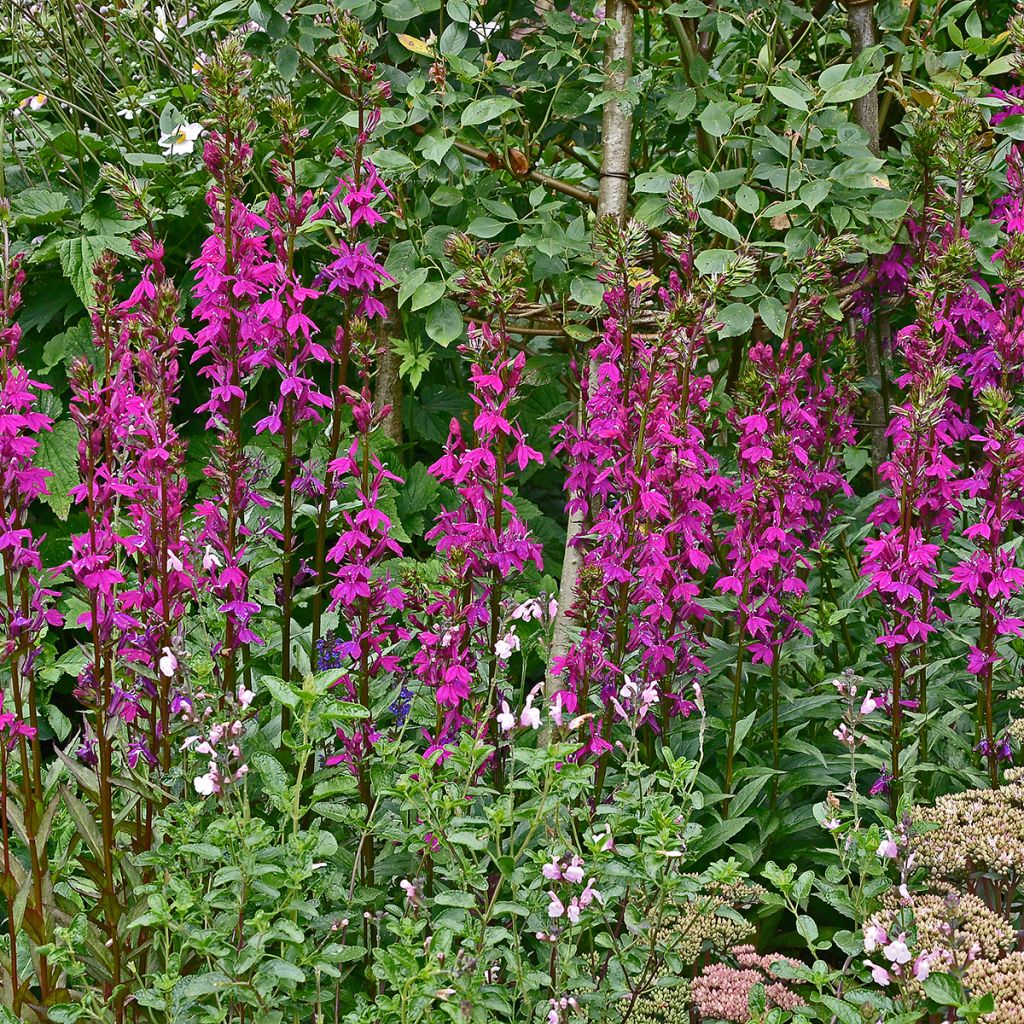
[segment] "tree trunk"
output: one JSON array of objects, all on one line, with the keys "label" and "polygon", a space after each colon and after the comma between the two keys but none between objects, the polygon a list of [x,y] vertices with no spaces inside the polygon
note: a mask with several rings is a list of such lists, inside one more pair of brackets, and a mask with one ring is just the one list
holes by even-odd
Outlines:
[{"label": "tree trunk", "polygon": [[[612,216],[621,221],[625,219],[629,194],[629,177],[632,125],[632,111],[613,97],[605,103],[602,116],[601,161],[597,217]],[[605,18],[610,27],[604,58],[605,91],[614,95],[624,91],[633,73],[634,35],[634,9],[627,0],[606,0]],[[582,529],[582,517],[578,512],[569,516],[557,612],[554,624],[546,678],[546,691],[549,695],[557,689],[557,678],[551,673],[554,660],[565,655],[570,646],[571,628],[567,615],[576,600],[580,555],[573,542]],[[593,377],[594,365],[588,365],[588,374]]]},{"label": "tree trunk", "polygon": [[[885,326],[875,310],[875,316],[864,334],[866,368],[869,376],[877,380],[878,388],[868,394],[868,411],[873,471],[876,483],[878,467],[888,456],[888,446],[886,437],[887,413],[884,397],[884,367],[881,356],[881,342]],[[857,58],[863,51],[877,44],[877,34],[874,16],[874,0],[847,1],[848,25],[853,58]],[[869,147],[876,156],[880,153],[879,97],[877,87],[871,89],[866,95],[853,102],[853,119],[867,134]]]}]

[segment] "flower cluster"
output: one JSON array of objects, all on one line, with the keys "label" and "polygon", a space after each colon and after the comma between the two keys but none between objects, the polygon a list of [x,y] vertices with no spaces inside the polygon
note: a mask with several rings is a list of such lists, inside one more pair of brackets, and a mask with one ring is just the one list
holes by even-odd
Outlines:
[{"label": "flower cluster", "polygon": [[792,967],[801,967],[798,962],[787,957],[757,954],[753,946],[746,945],[733,948],[731,954],[737,963],[736,967],[720,962],[714,962],[705,967],[693,981],[691,988],[691,998],[703,1018],[743,1023],[749,1020],[749,998],[751,989],[758,984],[764,985],[768,1006],[791,1011],[802,1005],[804,1001],[776,973],[775,966],[781,961]]}]

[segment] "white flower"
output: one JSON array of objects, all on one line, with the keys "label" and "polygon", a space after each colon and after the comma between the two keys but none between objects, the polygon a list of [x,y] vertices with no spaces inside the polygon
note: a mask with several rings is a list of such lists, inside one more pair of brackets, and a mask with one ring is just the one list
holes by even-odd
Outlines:
[{"label": "white flower", "polygon": [[178,666],[178,662],[175,656],[169,647],[164,647],[162,655],[159,660],[158,665],[160,674],[169,678],[173,677]]},{"label": "white flower", "polygon": [[876,984],[883,986],[887,986],[890,982],[891,978],[888,972],[884,967],[875,964],[869,960],[865,960],[865,963],[871,970],[872,977]]},{"label": "white flower", "polygon": [[521,649],[521,641],[513,629],[495,643],[494,653],[499,660],[506,661],[511,657],[514,652]]},{"label": "white flower", "polygon": [[221,563],[218,557],[209,544],[207,544],[205,550],[202,562],[203,569],[208,572],[215,568],[219,568]]},{"label": "white flower", "polygon": [[118,116],[128,121],[132,121],[141,112],[139,108],[126,107],[117,111]]},{"label": "white flower", "polygon": [[182,560],[172,551],[168,551],[167,556],[167,570],[172,571],[181,572],[184,568]]},{"label": "white flower", "polygon": [[501,705],[502,709],[496,718],[499,729],[503,732],[511,732],[515,725],[515,717],[511,712],[507,701],[503,700]]},{"label": "white flower", "polygon": [[535,599],[528,599],[515,608],[511,615],[512,619],[528,622],[535,618],[539,619],[542,614],[539,602]]},{"label": "white flower", "polygon": [[22,110],[27,109],[34,112],[40,110],[48,101],[46,94],[37,94],[20,100],[17,108]]},{"label": "white flower", "polygon": [[197,793],[202,796],[211,796],[217,789],[217,783],[212,769],[211,772],[205,775],[194,778],[194,786]]},{"label": "white flower", "polygon": [[582,882],[584,874],[583,869],[583,859],[577,855],[574,855],[571,860],[570,865],[564,870],[563,875],[565,879],[574,883],[578,883]]},{"label": "white flower", "polygon": [[205,129],[198,123],[183,123],[177,127],[175,131],[161,137],[160,144],[164,149],[166,155],[176,155],[191,154],[194,150],[196,141]]},{"label": "white flower", "polygon": [[864,932],[864,947],[866,952],[872,952],[881,945],[885,944],[888,938],[886,930],[876,925],[869,925]]},{"label": "white flower", "polygon": [[893,860],[898,857],[898,847],[891,834],[878,845],[877,854],[880,859],[888,859]]},{"label": "white flower", "polygon": [[913,971],[913,976],[918,982],[922,982],[928,978],[931,972],[931,954],[920,954],[914,962]]},{"label": "white flower", "polygon": [[550,902],[548,910],[548,914],[549,918],[554,919],[560,918],[565,912],[565,908],[563,904],[552,889],[549,893]]},{"label": "white flower", "polygon": [[254,691],[246,688],[244,684],[240,684],[237,690],[237,698],[239,705],[243,708],[248,708],[254,699]]},{"label": "white flower", "polygon": [[521,713],[520,720],[520,725],[534,729],[539,729],[541,721],[541,714],[539,709],[534,707],[528,702]]},{"label": "white flower", "polygon": [[156,23],[153,30],[154,37],[158,43],[163,43],[167,37],[168,22],[166,12],[164,6],[158,6],[155,13]]},{"label": "white flower", "polygon": [[911,953],[905,942],[905,934],[901,933],[899,937],[887,945],[883,947],[883,953],[890,962],[902,965],[908,963],[911,959]]},{"label": "white flower", "polygon": [[542,873],[544,877],[549,880],[560,880],[562,877],[562,872],[558,857],[553,856],[552,861],[545,863],[542,867]]},{"label": "white flower", "polygon": [[841,821],[836,818],[826,818],[821,823],[823,828],[830,831],[834,831],[841,826]]}]

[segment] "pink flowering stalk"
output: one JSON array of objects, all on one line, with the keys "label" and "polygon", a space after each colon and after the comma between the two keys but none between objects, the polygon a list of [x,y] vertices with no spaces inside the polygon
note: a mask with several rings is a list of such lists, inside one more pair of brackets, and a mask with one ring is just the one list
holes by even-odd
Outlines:
[{"label": "pink flowering stalk", "polygon": [[917,288],[917,322],[899,332],[896,342],[907,369],[897,380],[907,399],[895,408],[888,432],[892,455],[878,470],[886,489],[869,520],[881,530],[879,536],[866,539],[862,573],[869,581],[862,595],[876,594],[882,609],[882,631],[877,641],[887,652],[893,684],[885,699],[891,715],[891,801],[898,800],[903,711],[908,707],[926,709],[925,673],[918,671],[906,690],[909,669],[924,662],[928,639],[945,616],[936,605],[939,547],[935,540],[947,540],[954,527],[962,490],[953,456],[956,444],[969,432],[964,413],[952,393],[962,383],[953,366],[958,340],[948,316],[950,298],[961,278],[963,247],[951,241],[945,251],[935,254],[936,280],[925,274]]},{"label": "pink flowering stalk", "polygon": [[[44,945],[52,939],[52,925],[42,884],[49,871],[46,844],[37,840],[44,803],[43,764],[38,740],[35,667],[41,641],[49,626],[61,626],[63,617],[51,607],[55,593],[42,585],[41,538],[35,536],[29,524],[33,504],[46,493],[50,471],[33,465],[40,436],[52,428],[52,420],[37,407],[46,386],[32,379],[18,358],[22,331],[16,320],[26,277],[20,256],[11,256],[8,230],[9,206],[0,199],[0,458],[0,558],[3,568],[4,601],[0,606],[0,649],[10,681],[14,711],[4,711],[0,694],[0,834],[3,851],[3,887],[10,905],[23,880],[12,868],[11,833],[12,824],[28,850],[32,880],[22,924],[35,945]],[[23,987],[18,960],[15,915],[9,912],[10,943],[9,982],[16,1015],[26,1000],[44,1007],[50,1000],[53,980],[46,956],[40,956],[35,965],[38,994]],[[9,758],[16,751],[22,791],[19,821],[10,814]]]},{"label": "pink flowering stalk", "polygon": [[116,258],[108,253],[94,266],[96,303],[91,313],[95,358],[75,360],[68,377],[72,394],[69,413],[79,432],[79,482],[69,493],[87,514],[87,529],[71,536],[70,570],[88,606],[77,621],[89,631],[88,661],[80,674],[75,695],[91,715],[96,746],[97,810],[103,842],[101,903],[111,956],[110,995],[120,989],[123,951],[118,925],[120,909],[117,890],[114,777],[116,734],[122,724],[130,729],[141,709],[138,692],[122,687],[137,656],[142,625],[133,602],[123,603],[129,549],[134,545],[121,526],[124,504],[135,499],[133,430],[143,405],[135,389],[133,360],[122,310],[116,301],[116,288],[121,279],[116,270]]},{"label": "pink flowering stalk", "polygon": [[258,362],[274,371],[282,383],[269,414],[256,424],[256,432],[267,431],[282,439],[283,479],[282,483],[281,580],[279,599],[281,610],[281,677],[291,679],[291,631],[295,565],[294,499],[297,468],[295,449],[297,432],[305,423],[321,423],[321,410],[330,408],[333,400],[321,392],[312,374],[317,364],[329,362],[328,350],[314,338],[318,329],[305,310],[308,303],[319,297],[319,292],[305,285],[296,269],[296,246],[299,232],[311,217],[314,198],[312,191],[300,191],[297,182],[297,155],[306,134],[299,126],[297,114],[289,103],[280,99],[273,104],[277,122],[283,126],[279,159],[272,160],[271,169],[283,195],[270,195],[264,214],[270,225],[271,248],[281,270],[272,295],[263,307],[276,326],[272,344],[262,352]]},{"label": "pink flowering stalk", "polygon": [[674,199],[687,233],[673,242],[678,268],[658,295],[653,333],[642,333],[636,326],[641,306],[653,297],[654,279],[642,268],[643,232],[633,223],[621,231],[610,221],[599,226],[599,243],[608,265],[602,276],[608,313],[591,361],[596,369],[580,383],[584,415],[579,426],[563,423],[558,450],[568,465],[569,508],[582,515],[581,566],[576,606],[569,611],[580,632],[566,655],[552,666],[558,689],[553,698],[572,712],[591,717],[590,736],[577,756],[600,756],[596,795],[600,794],[614,722],[639,717],[650,733],[667,730],[672,715],[692,711],[691,690],[707,670],[700,656],[702,611],[696,600],[715,551],[710,527],[716,505],[720,504],[727,485],[708,449],[711,380],[697,371],[701,349],[715,322],[715,290],[725,282],[717,279],[706,289],[693,268],[693,229],[697,215],[689,195],[679,189]]},{"label": "pink flowering stalk", "polygon": [[[400,664],[394,647],[410,635],[396,617],[404,609],[405,597],[382,564],[403,551],[391,535],[392,521],[380,506],[382,487],[402,480],[388,471],[373,450],[373,433],[391,410],[373,401],[371,389],[377,354],[372,336],[366,334],[355,339],[353,354],[361,384],[360,392],[346,389],[344,397],[351,410],[356,435],[347,453],[330,463],[329,470],[345,491],[338,539],[326,555],[337,576],[331,594],[330,611],[338,613],[338,630],[332,666],[342,670],[335,684],[348,700],[355,701],[370,711],[380,682],[394,676]],[[369,817],[375,802],[370,775],[370,757],[379,734],[371,716],[348,728],[338,727],[339,752],[327,758],[326,765],[346,763],[358,780],[360,796]],[[367,884],[373,884],[374,844],[368,835],[360,848],[362,877]]]},{"label": "pink flowering stalk", "polygon": [[963,486],[968,523],[962,533],[967,549],[950,574],[955,587],[950,600],[965,595],[978,612],[978,637],[968,653],[967,671],[978,679],[977,731],[980,737],[976,749],[986,759],[992,785],[997,783],[999,761],[1010,757],[1009,743],[995,736],[993,689],[995,669],[1004,661],[998,646],[1001,638],[1024,634],[1017,598],[1024,588],[1024,569],[1019,564],[1014,537],[1024,516],[1024,422],[1015,407],[1024,385],[1024,169],[1020,147],[1012,148],[1007,161],[1007,193],[995,207],[995,218],[1006,229],[1006,242],[996,256],[1000,279],[989,302],[971,288],[971,319],[958,307],[961,331],[973,341],[961,357],[981,418],[968,444],[979,453],[978,466]]},{"label": "pink flowering stalk", "polygon": [[333,346],[329,350],[333,412],[322,479],[313,467],[304,475],[303,488],[319,500],[312,571],[315,587],[312,604],[312,640],[315,648],[321,637],[324,595],[327,584],[328,524],[339,487],[332,469],[341,449],[347,376],[354,339],[363,337],[373,322],[386,318],[387,310],[380,296],[394,282],[378,258],[370,232],[386,220],[380,208],[393,197],[374,166],[364,155],[366,145],[381,119],[381,106],[390,96],[390,85],[380,80],[377,64],[370,59],[375,45],[366,37],[359,21],[346,13],[337,24],[341,53],[334,60],[346,83],[357,117],[357,134],[351,154],[339,148],[334,154],[351,168],[347,174],[341,174],[326,203],[314,216],[332,218],[338,225],[338,237],[331,250],[333,258],[316,279],[325,294],[339,299],[342,306]]},{"label": "pink flowering stalk", "polygon": [[124,479],[131,487],[126,509],[136,532],[127,542],[138,568],[134,583],[119,594],[120,609],[139,618],[133,650],[124,652],[131,661],[148,669],[148,678],[140,675],[140,684],[154,700],[148,736],[134,738],[128,758],[133,769],[140,758],[169,770],[171,757],[169,729],[172,692],[177,680],[177,660],[171,651],[181,646],[182,623],[193,591],[192,553],[183,531],[183,508],[188,485],[184,470],[185,448],[172,417],[178,404],[180,370],[179,351],[182,340],[188,336],[178,319],[180,296],[165,270],[163,245],[156,237],[144,187],[139,182],[110,168],[105,173],[124,212],[145,219],[148,229],[131,244],[144,265],[140,279],[119,311],[132,353],[132,371],[135,396],[132,429],[125,441],[130,452]]},{"label": "pink flowering stalk", "polygon": [[[460,500],[454,508],[442,510],[427,536],[447,564],[442,584],[428,599],[418,622],[420,647],[414,658],[415,675],[434,692],[438,712],[431,746],[443,746],[459,723],[475,721],[481,733],[488,729],[497,709],[500,678],[513,649],[506,637],[504,600],[515,580],[530,564],[542,568],[540,545],[512,503],[512,482],[543,457],[529,444],[516,415],[526,362],[525,353],[511,350],[506,317],[520,296],[521,263],[516,253],[497,259],[479,251],[465,235],[452,235],[445,250],[461,273],[459,286],[471,311],[483,321],[470,324],[468,343],[460,349],[470,363],[469,376],[475,415],[469,428],[453,418],[443,455],[430,468],[431,475],[454,489]],[[497,783],[501,783],[501,761],[494,762]],[[473,687],[478,674],[483,678],[484,690]]]},{"label": "pink flowering stalk", "polygon": [[195,263],[197,304],[193,315],[202,325],[195,333],[196,348],[192,359],[201,365],[197,373],[211,381],[210,398],[197,410],[208,414],[207,426],[218,434],[214,458],[205,471],[214,493],[195,507],[204,522],[198,541],[204,547],[202,585],[212,594],[225,618],[224,639],[216,645],[225,693],[235,692],[240,649],[261,641],[251,622],[261,608],[248,594],[247,512],[254,506],[267,506],[254,485],[255,466],[244,450],[243,419],[247,384],[275,346],[282,330],[281,267],[269,248],[269,224],[246,206],[241,195],[252,153],[248,139],[253,129],[252,112],[246,91],[251,67],[238,37],[229,37],[219,45],[214,59],[205,67],[207,91],[213,104],[217,125],[204,146],[204,162],[215,183],[206,196],[214,227]]},{"label": "pink flowering stalk", "polygon": [[[736,726],[739,717],[744,657],[771,666],[773,770],[779,770],[779,661],[783,646],[795,633],[811,634],[797,614],[813,564],[810,556],[820,548],[834,513],[836,496],[850,494],[841,459],[843,448],[854,440],[851,389],[824,369],[815,374],[815,357],[796,339],[800,333],[814,334],[813,325],[821,320],[821,294],[805,296],[802,288],[793,292],[785,336],[777,348],[760,342],[748,352],[746,387],[729,418],[738,435],[737,479],[725,503],[733,525],[723,538],[727,548],[727,573],[716,582],[717,590],[734,594],[738,600],[737,651],[725,775],[725,792],[731,792]],[[818,286],[833,279],[830,268],[839,258],[843,247],[835,243],[822,252],[812,253],[802,283]],[[815,341],[815,349],[827,351],[827,341]],[[777,775],[773,777],[772,802],[777,798]]]}]

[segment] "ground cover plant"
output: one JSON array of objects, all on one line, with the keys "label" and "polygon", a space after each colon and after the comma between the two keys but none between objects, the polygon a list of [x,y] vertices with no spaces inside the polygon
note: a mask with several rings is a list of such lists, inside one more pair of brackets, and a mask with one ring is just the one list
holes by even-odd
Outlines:
[{"label": "ground cover plant", "polygon": [[463,0],[12,3],[0,10],[0,1009],[6,1021],[369,1024],[420,1022],[875,1024],[1024,1022],[1024,768],[1024,563],[1024,20],[1005,2],[895,2],[473,3]]}]

